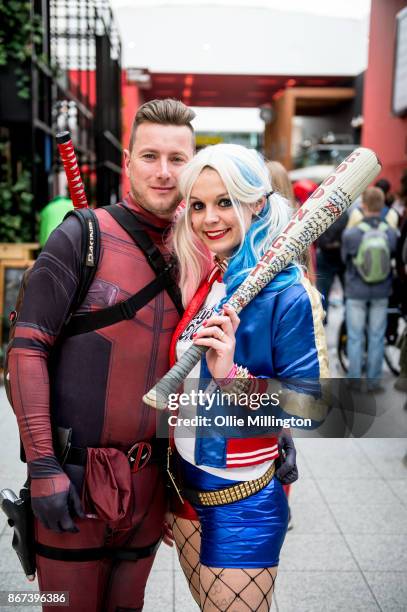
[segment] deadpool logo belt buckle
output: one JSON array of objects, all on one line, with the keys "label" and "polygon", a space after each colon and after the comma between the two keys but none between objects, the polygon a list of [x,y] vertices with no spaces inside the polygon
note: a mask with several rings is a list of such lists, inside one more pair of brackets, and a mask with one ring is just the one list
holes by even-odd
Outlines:
[{"label": "deadpool logo belt buckle", "polygon": [[152,453],[152,447],[150,443],[146,442],[136,442],[130,449],[127,454],[127,456],[130,466],[132,472],[137,472],[147,465],[151,457]]}]

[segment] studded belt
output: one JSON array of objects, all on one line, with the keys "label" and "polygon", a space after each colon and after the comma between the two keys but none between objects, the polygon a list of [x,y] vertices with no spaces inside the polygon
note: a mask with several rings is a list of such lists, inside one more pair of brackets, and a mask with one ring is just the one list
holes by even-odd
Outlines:
[{"label": "studded belt", "polygon": [[245,499],[252,495],[257,493],[268,485],[274,476],[275,467],[274,462],[261,477],[253,480],[241,482],[226,488],[213,491],[200,491],[183,487],[181,490],[182,495],[190,502],[196,505],[211,506],[222,505],[231,503]]}]

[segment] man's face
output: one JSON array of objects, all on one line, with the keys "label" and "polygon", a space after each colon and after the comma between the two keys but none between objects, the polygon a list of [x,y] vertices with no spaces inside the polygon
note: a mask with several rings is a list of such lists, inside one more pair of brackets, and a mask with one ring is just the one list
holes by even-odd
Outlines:
[{"label": "man's face", "polygon": [[132,151],[124,150],[126,171],[130,181],[131,193],[136,202],[146,210],[161,218],[171,218],[181,199],[178,187],[178,178],[184,166],[192,157],[194,153],[193,144],[193,137],[190,129],[186,126],[164,125],[146,122],[137,127]]}]

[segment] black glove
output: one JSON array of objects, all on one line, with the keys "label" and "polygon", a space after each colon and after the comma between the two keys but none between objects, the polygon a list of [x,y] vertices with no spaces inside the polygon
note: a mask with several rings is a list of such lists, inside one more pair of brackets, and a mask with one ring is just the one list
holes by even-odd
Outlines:
[{"label": "black glove", "polygon": [[298,479],[298,471],[296,463],[296,449],[292,437],[289,433],[285,432],[279,435],[278,441],[279,457],[275,462],[276,468],[275,477],[283,484],[290,484],[294,482]]},{"label": "black glove", "polygon": [[74,533],[79,531],[73,521],[75,517],[85,518],[77,491],[55,458],[51,457],[40,458],[29,463],[29,473],[31,477],[30,489],[31,493],[31,503],[33,512],[46,528],[60,533],[66,531]]}]

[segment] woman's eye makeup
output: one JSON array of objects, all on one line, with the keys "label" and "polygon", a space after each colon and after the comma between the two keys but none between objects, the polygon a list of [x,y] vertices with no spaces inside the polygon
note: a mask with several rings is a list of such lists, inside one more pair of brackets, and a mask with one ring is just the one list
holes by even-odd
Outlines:
[{"label": "woman's eye makeup", "polygon": [[224,208],[232,206],[232,203],[230,199],[228,198],[223,198],[218,202],[219,206],[220,206]]},{"label": "woman's eye makeup", "polygon": [[[228,208],[232,206],[232,201],[228,198],[222,198],[217,202],[217,206],[221,207],[222,208]],[[202,202],[198,200],[195,201],[191,203],[191,208],[195,211],[203,210],[205,208],[205,204]]]},{"label": "woman's eye makeup", "polygon": [[193,203],[192,201],[191,208],[196,211],[201,210],[202,210],[204,206],[202,202],[198,201],[194,201]]}]

